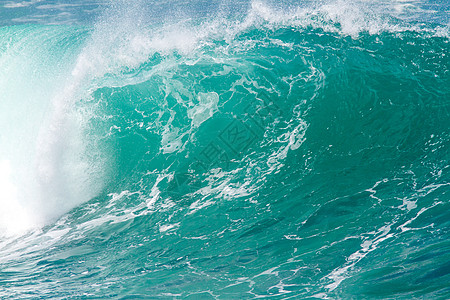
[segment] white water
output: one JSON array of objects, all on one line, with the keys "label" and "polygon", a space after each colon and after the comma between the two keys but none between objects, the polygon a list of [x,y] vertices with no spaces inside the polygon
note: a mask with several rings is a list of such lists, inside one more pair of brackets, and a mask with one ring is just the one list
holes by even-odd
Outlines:
[{"label": "white water", "polygon": [[88,116],[74,106],[82,94],[81,87],[86,78],[86,72],[79,71],[80,66],[74,68],[80,72],[71,72],[73,61],[73,55],[76,51],[77,45],[70,45],[74,48],[61,49],[61,54],[55,53],[56,45],[66,33],[50,28],[32,28],[23,33],[19,30],[6,33],[3,39],[16,39],[13,44],[0,54],[0,127],[2,131],[0,137],[0,236],[5,236],[19,234],[35,227],[39,227],[56,218],[77,205],[90,199],[98,193],[101,188],[101,159],[94,163],[92,149],[84,135],[83,126]]}]

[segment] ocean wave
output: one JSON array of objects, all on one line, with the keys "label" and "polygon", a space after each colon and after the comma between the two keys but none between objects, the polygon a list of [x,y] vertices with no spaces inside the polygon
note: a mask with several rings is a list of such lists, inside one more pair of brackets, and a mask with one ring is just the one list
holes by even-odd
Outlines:
[{"label": "ocean wave", "polygon": [[[28,25],[0,27],[0,237],[0,287],[0,298],[67,297],[143,297],[150,295],[161,298],[210,297],[339,298],[364,297],[436,297],[446,292],[441,280],[446,269],[442,250],[447,222],[449,119],[450,91],[449,87],[448,24],[403,20],[399,14],[419,3],[396,2],[398,16],[386,13],[386,3],[336,1],[314,5],[275,5],[259,1],[249,2],[244,16],[229,15],[225,6],[209,18],[173,18],[156,23],[144,1],[119,1],[107,8],[92,27],[73,25]],[[426,248],[436,255],[427,257]],[[18,287],[26,283],[26,291]]]}]

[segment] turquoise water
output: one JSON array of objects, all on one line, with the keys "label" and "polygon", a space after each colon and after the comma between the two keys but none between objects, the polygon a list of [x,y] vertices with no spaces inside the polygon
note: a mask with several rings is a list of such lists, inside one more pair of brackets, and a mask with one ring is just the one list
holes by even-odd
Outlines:
[{"label": "turquoise water", "polygon": [[71,6],[58,1],[1,2],[0,16],[4,16],[0,33],[0,299],[448,299],[450,295],[450,147],[450,70],[448,4],[433,0],[420,6],[415,2],[269,2],[179,2],[74,1]]}]

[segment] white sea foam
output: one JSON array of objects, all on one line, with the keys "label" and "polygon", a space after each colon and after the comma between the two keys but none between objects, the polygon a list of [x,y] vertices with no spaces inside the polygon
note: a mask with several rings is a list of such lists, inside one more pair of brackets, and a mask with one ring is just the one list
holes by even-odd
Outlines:
[{"label": "white sea foam", "polygon": [[192,127],[197,127],[204,122],[210,118],[218,111],[219,95],[214,92],[209,93],[198,93],[198,104],[194,106],[187,111],[188,116],[192,121]]}]

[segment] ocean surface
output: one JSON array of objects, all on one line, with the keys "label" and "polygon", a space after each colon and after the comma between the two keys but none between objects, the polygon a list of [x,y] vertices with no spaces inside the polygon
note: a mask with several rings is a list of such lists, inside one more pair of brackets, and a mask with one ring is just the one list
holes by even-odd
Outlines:
[{"label": "ocean surface", "polygon": [[26,0],[0,2],[0,299],[450,299],[450,4],[447,0],[345,1],[241,1],[171,0],[161,1]]}]

